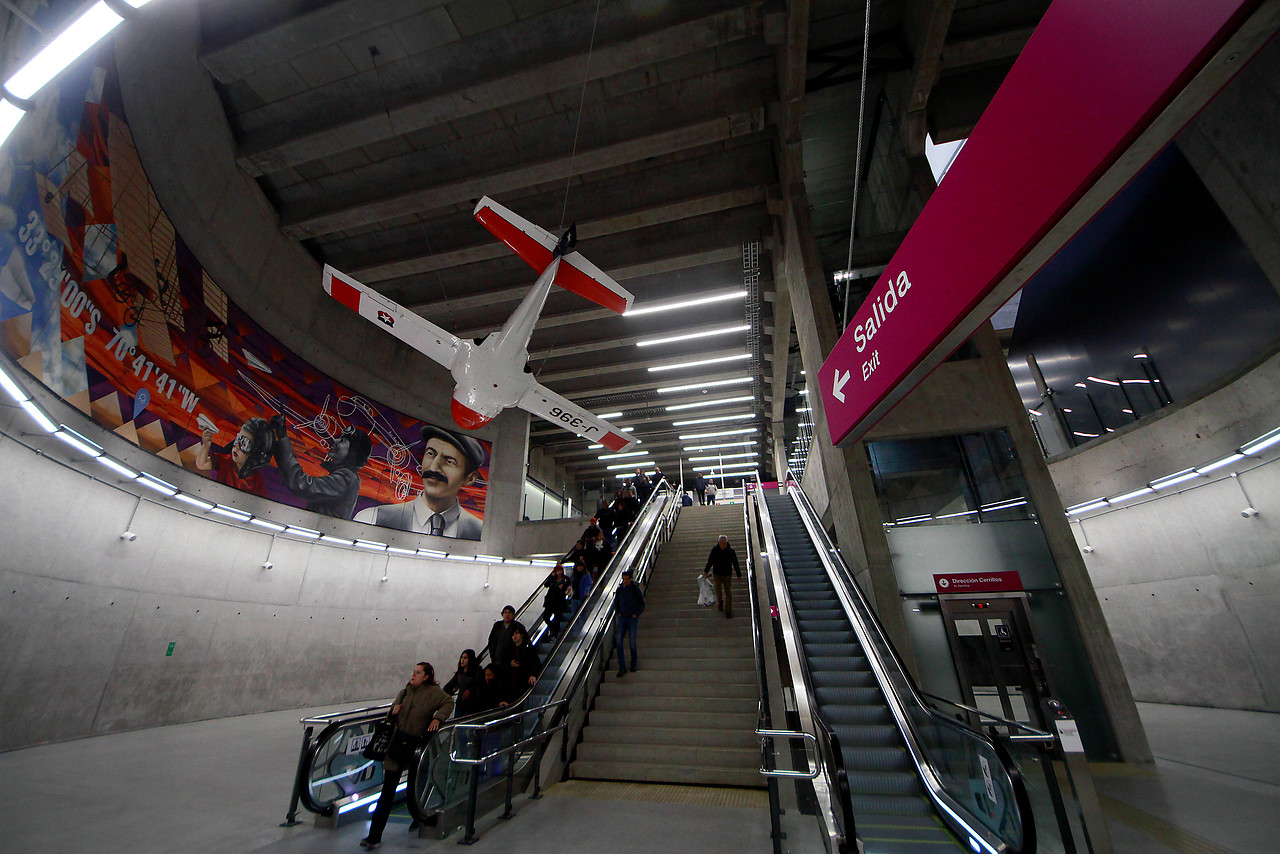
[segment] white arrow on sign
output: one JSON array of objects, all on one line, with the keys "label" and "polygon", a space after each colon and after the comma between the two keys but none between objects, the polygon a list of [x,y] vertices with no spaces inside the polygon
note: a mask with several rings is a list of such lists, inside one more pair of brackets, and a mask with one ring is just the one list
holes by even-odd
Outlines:
[{"label": "white arrow on sign", "polygon": [[833,394],[839,402],[845,403],[845,396],[843,392],[844,387],[851,377],[851,371],[844,371],[843,377],[838,369],[834,376]]}]

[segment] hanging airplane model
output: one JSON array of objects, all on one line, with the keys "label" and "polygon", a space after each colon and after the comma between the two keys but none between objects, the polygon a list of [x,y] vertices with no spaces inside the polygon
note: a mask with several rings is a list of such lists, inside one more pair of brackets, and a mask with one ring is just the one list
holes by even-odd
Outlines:
[{"label": "hanging airplane model", "polygon": [[323,270],[323,287],[333,298],[450,370],[456,384],[450,408],[455,422],[468,431],[485,425],[505,408],[516,406],[616,452],[631,448],[636,440],[604,420],[537,382],[528,366],[528,343],[553,283],[620,314],[630,308],[634,296],[575,250],[576,230],[573,225],[559,238],[484,196],[475,208],[474,217],[540,274],[533,287],[501,329],[478,341],[460,339],[328,265]]}]

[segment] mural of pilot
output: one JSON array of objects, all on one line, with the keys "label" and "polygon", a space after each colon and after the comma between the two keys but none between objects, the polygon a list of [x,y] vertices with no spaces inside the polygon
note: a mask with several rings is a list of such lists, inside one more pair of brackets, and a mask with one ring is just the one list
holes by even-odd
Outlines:
[{"label": "mural of pilot", "polygon": [[265,494],[265,485],[261,474],[256,471],[271,462],[274,437],[271,427],[265,419],[254,417],[246,420],[235,438],[228,446],[215,448],[212,443],[214,431],[211,427],[203,431],[200,445],[196,449],[195,460],[196,468],[205,471],[213,470],[219,482],[260,496]]},{"label": "mural of pilot", "polygon": [[458,500],[458,490],[475,482],[478,471],[486,461],[485,449],[477,440],[425,423],[420,430],[425,443],[420,470],[424,488],[413,500],[398,504],[387,504],[366,508],[356,515],[355,521],[404,530],[460,539],[477,540],[481,538],[482,520],[462,507]]},{"label": "mural of pilot", "polygon": [[287,424],[284,415],[272,416],[270,423],[274,434],[274,453],[277,466],[289,491],[306,502],[306,509],[325,515],[345,519],[352,517],[360,489],[358,470],[367,463],[372,449],[372,444],[368,434],[353,427],[347,427],[331,444],[322,465],[329,474],[321,476],[309,476],[303,471],[295,456],[287,431]]}]

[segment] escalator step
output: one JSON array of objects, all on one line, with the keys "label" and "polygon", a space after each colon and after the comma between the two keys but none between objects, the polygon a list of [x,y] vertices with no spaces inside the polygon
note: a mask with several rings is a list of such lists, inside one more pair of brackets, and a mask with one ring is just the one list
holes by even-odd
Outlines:
[{"label": "escalator step", "polygon": [[830,632],[811,632],[806,634],[804,639],[808,643],[822,644],[829,643],[856,643],[856,635],[851,631],[834,631]]},{"label": "escalator step", "polygon": [[847,748],[842,745],[842,758],[846,768],[862,771],[875,770],[914,773],[914,765],[908,752],[905,747],[871,747]]},{"label": "escalator step", "polygon": [[856,795],[851,798],[855,818],[868,814],[903,815],[912,815],[933,816],[932,808],[923,797],[908,797],[881,795]]},{"label": "escalator step", "polygon": [[846,768],[850,792],[854,795],[880,795],[923,796],[924,791],[919,779],[914,772],[889,771],[857,771]]},{"label": "escalator step", "polygon": [[849,668],[864,670],[869,669],[869,664],[859,645],[851,643],[827,643],[811,642],[806,635],[804,646],[807,656],[824,658],[835,657],[845,659]]},{"label": "escalator step", "polygon": [[[875,684],[873,675],[869,668],[858,671],[853,667],[854,661],[848,657],[838,656],[834,657],[810,656],[808,662],[811,671],[826,671],[859,672],[866,673],[872,680],[869,684]],[[864,657],[859,656],[858,660],[865,661]]]},{"label": "escalator step", "polygon": [[846,715],[847,710],[855,707],[831,707],[823,710],[824,715],[831,723],[839,738],[842,748],[853,748],[865,746],[878,747],[897,747],[902,745],[901,736],[895,726],[884,724],[861,724],[854,720],[852,711]]},{"label": "escalator step", "polygon": [[894,722],[889,710],[883,705],[860,705],[840,703],[823,702],[820,697],[820,705],[824,714],[834,723],[843,724],[872,725],[880,725],[893,726]]},{"label": "escalator step", "polygon": [[799,621],[802,634],[809,631],[831,631],[843,629],[847,629],[848,625],[847,619],[829,620],[806,620],[802,618]]}]

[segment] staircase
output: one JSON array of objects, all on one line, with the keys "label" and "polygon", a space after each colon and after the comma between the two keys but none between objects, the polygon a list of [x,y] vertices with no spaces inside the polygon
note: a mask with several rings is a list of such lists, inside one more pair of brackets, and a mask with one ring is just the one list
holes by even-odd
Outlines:
[{"label": "staircase", "polygon": [[743,510],[740,505],[693,506],[684,508],[671,539],[661,551],[646,592],[646,609],[639,622],[639,670],[619,678],[610,666],[569,772],[573,778],[727,786],[762,787],[765,779],[758,773],[760,753],[755,731],[759,690],[756,683],[745,563],[743,579],[733,578],[734,617],[728,620],[717,608],[697,606],[697,579],[718,536],[725,533],[744,563]]}]

